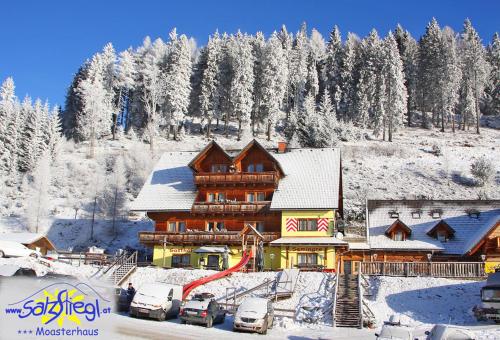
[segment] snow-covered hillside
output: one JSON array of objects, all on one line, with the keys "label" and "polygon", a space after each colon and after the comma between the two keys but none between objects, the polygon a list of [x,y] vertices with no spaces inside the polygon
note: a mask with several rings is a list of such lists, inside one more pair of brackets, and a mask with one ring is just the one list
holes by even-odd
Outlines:
[{"label": "snow-covered hillside", "polygon": [[[438,199],[475,199],[479,197],[499,198],[500,186],[500,157],[496,157],[500,149],[500,131],[484,127],[481,136],[465,132],[443,133],[434,130],[408,129],[396,135],[393,143],[370,139],[354,142],[341,143],[345,209],[349,216],[359,216],[364,210],[365,198],[411,198],[422,196]],[[49,207],[46,218],[40,223],[40,232],[47,232],[58,248],[62,249],[83,247],[90,244],[96,244],[112,250],[129,246],[138,248],[137,231],[152,229],[152,224],[136,215],[131,221],[124,207],[117,221],[116,234],[113,232],[111,218],[101,206],[101,191],[113,174],[109,168],[117,157],[123,157],[127,173],[125,202],[133,200],[154,163],[163,152],[201,150],[209,141],[200,135],[187,135],[184,141],[158,140],[156,155],[150,154],[148,145],[125,138],[115,141],[109,140],[101,141],[93,159],[88,158],[88,145],[65,142],[57,159],[51,166],[52,179],[49,194]],[[10,191],[6,189],[0,207],[0,231],[26,229],[25,217],[29,204],[24,191]],[[471,162],[484,155],[494,163],[496,177],[483,187],[476,186],[470,170]],[[238,142],[233,137],[227,138],[217,134],[217,140],[224,148],[233,149],[242,148],[248,141],[248,137]],[[276,134],[270,142],[263,138],[258,139],[265,147],[276,147],[278,141],[283,139]],[[90,241],[93,206],[96,191],[98,197],[96,208],[94,228],[94,240]],[[434,154],[433,149],[440,149],[441,155]]]}]

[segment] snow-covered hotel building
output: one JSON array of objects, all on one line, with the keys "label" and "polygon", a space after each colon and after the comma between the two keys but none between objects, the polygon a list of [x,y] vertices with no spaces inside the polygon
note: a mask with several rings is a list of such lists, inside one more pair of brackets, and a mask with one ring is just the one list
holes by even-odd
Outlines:
[{"label": "snow-covered hotel building", "polygon": [[[139,232],[139,238],[142,243],[153,248],[153,264],[160,266],[222,269],[237,264],[242,257],[242,230],[251,229],[258,234],[259,247],[252,249],[263,269],[296,268],[318,270],[334,270],[346,273],[357,273],[360,266],[365,273],[384,274],[390,269],[394,275],[421,275],[430,269],[429,263],[461,262],[455,266],[443,265],[443,270],[454,271],[462,269],[480,271],[500,266],[500,200],[368,200],[366,206],[366,226],[356,235],[351,234],[348,226],[338,224],[343,215],[342,172],[340,150],[334,148],[312,149],[290,149],[283,142],[273,149],[266,149],[254,140],[241,150],[225,150],[212,140],[201,152],[168,152],[163,154],[132,206],[132,210],[144,212],[156,223],[154,232]],[[439,274],[457,276],[457,273]]]},{"label": "snow-covered hotel building", "polygon": [[340,150],[335,148],[313,149],[291,149],[281,142],[276,149],[266,149],[254,140],[241,150],[225,150],[212,140],[201,152],[166,152],[161,157],[132,206],[132,210],[145,212],[155,223],[155,230],[151,232],[139,232],[140,242],[153,248],[153,263],[159,266],[170,267],[219,268],[235,265],[242,258],[242,242],[240,232],[250,224],[259,234],[260,247],[253,249],[264,269],[292,268],[335,269],[338,258],[337,253],[347,250],[347,242],[334,237],[336,220],[342,215],[342,180]]}]

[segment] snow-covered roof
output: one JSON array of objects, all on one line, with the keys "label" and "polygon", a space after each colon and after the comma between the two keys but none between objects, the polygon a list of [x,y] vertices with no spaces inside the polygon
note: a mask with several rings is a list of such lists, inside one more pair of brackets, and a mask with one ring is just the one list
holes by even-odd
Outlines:
[{"label": "snow-covered roof", "polygon": [[[370,249],[418,250],[427,251],[441,251],[445,254],[453,254],[462,255],[471,250],[500,220],[500,200],[382,200],[369,200],[367,222]],[[412,231],[411,235],[404,241],[394,241],[385,235],[386,229],[398,218],[408,226]],[[429,231],[442,220],[443,220],[455,231],[453,236],[444,243],[428,235]]]},{"label": "snow-covered roof", "polygon": [[195,152],[166,152],[162,156],[149,176],[139,194],[130,207],[132,211],[189,211],[191,208],[196,196],[196,187],[194,183],[193,172],[188,166],[189,162],[198,154]]},{"label": "snow-covered roof", "polygon": [[348,242],[349,248],[349,250],[369,250],[370,248],[369,244],[366,242]]},{"label": "snow-covered roof", "polygon": [[15,242],[23,244],[30,244],[35,242],[43,238],[46,238],[46,236],[42,234],[37,233],[21,232],[15,232],[13,233],[1,233],[0,236],[0,240],[5,241]]},{"label": "snow-covered roof", "polygon": [[293,149],[284,153],[278,153],[272,154],[281,165],[286,175],[279,183],[278,187],[273,196],[271,204],[271,210],[317,209],[334,209],[338,208],[340,188],[340,149],[325,148],[321,149]]},{"label": "snow-covered roof", "polygon": [[[292,149],[284,154],[270,151],[272,155],[280,164],[286,176],[281,179],[272,199],[271,210],[318,209],[338,209],[340,174],[340,153],[339,149],[324,148],[326,149]],[[199,154],[196,152],[168,152],[163,154],[135,200],[131,205],[131,211],[189,211],[196,198],[196,187],[194,183],[193,170],[187,165]]]},{"label": "snow-covered roof", "polygon": [[283,237],[285,238],[280,238],[269,243],[272,245],[347,245],[347,242],[338,239],[333,237]]}]

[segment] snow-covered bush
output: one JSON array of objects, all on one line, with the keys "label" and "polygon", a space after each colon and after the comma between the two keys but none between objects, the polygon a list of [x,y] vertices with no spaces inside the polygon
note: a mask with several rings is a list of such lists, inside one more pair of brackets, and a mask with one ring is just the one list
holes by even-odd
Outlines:
[{"label": "snow-covered bush", "polygon": [[483,186],[492,180],[495,174],[494,166],[491,160],[484,156],[482,156],[475,160],[471,165],[471,174],[475,179],[478,186]]},{"label": "snow-covered bush", "polygon": [[351,122],[344,122],[340,121],[334,131],[338,137],[339,140],[346,142],[354,141],[358,141],[362,139],[363,133],[362,129],[361,129],[357,127]]},{"label": "snow-covered bush", "polygon": [[442,151],[440,145],[436,144],[433,144],[432,147],[432,153],[436,156],[440,156],[442,155]]}]

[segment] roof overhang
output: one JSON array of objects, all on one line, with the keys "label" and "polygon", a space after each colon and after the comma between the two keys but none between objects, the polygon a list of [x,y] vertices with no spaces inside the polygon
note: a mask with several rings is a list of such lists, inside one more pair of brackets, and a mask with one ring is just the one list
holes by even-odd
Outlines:
[{"label": "roof overhang", "polygon": [[300,246],[346,246],[349,244],[342,240],[332,237],[284,237],[270,242],[271,246],[283,245]]}]

